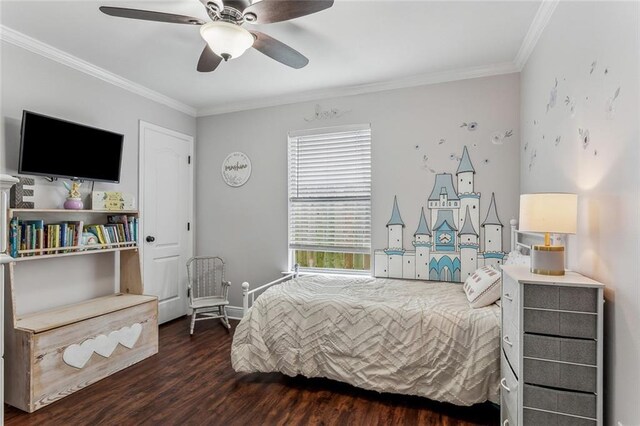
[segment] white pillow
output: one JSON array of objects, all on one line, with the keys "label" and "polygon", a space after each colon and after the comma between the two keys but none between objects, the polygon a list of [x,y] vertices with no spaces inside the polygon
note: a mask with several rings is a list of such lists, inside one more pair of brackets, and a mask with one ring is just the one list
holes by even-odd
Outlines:
[{"label": "white pillow", "polygon": [[504,262],[504,265],[519,265],[530,266],[531,261],[529,255],[525,255],[517,250],[514,250],[509,253],[507,258]]},{"label": "white pillow", "polygon": [[485,266],[478,269],[470,276],[466,280],[463,286],[465,293],[470,304],[474,308],[480,308],[495,303],[501,296],[501,274],[497,269],[492,266]]}]

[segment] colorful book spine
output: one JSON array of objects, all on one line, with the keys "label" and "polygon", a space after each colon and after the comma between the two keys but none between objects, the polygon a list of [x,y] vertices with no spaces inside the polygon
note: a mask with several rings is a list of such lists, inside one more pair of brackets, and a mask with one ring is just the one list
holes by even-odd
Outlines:
[{"label": "colorful book spine", "polygon": [[[61,247],[60,240],[60,224],[54,224],[53,227],[53,248],[57,248]],[[60,251],[56,250],[56,254]]]},{"label": "colorful book spine", "polygon": [[99,225],[98,227],[100,232],[102,233],[104,242],[102,243],[105,244],[111,244],[111,239],[104,225]]},{"label": "colorful book spine", "polygon": [[10,242],[10,253],[11,257],[16,258],[18,257],[19,241],[18,232],[19,224],[19,220],[17,217],[13,217],[10,222],[10,231],[9,229],[10,235],[9,234]]},{"label": "colorful book spine", "polygon": [[78,246],[82,245],[82,235],[84,227],[84,222],[79,220],[76,224],[76,232],[74,242],[74,246]]},{"label": "colorful book spine", "polygon": [[17,249],[20,250],[22,249],[23,233],[22,225],[19,221],[18,226],[17,245]]},{"label": "colorful book spine", "polygon": [[111,244],[117,242],[113,231],[115,225],[113,224],[108,224],[103,226],[108,240],[110,245]]},{"label": "colorful book spine", "polygon": [[[31,250],[32,246],[31,242],[32,240],[32,226],[25,224],[25,250]],[[31,256],[31,253],[28,253],[28,256]]]},{"label": "colorful book spine", "polygon": [[[37,240],[38,240],[37,244],[37,248],[41,249],[41,250],[45,248],[44,245],[44,228],[42,229],[38,229],[36,230],[37,234]],[[42,254],[47,254],[43,252]]]},{"label": "colorful book spine", "polygon": [[51,248],[52,246],[52,236],[53,234],[51,225],[47,225],[46,228],[46,237],[45,239],[47,248]]},{"label": "colorful book spine", "polygon": [[127,236],[125,224],[121,223],[119,223],[116,228],[118,235],[119,242],[127,242],[128,240],[128,236]]},{"label": "colorful book spine", "polygon": [[63,221],[60,225],[60,247],[66,247],[67,245],[67,230],[68,224],[64,222]]},{"label": "colorful book spine", "polygon": [[27,226],[25,223],[21,223],[21,235],[20,250],[27,250],[28,243],[27,230]]}]

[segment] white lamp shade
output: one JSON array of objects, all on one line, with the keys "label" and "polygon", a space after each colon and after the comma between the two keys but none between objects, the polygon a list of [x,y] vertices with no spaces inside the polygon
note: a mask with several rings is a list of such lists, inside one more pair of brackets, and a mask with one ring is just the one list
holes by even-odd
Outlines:
[{"label": "white lamp shade", "polygon": [[200,31],[201,35],[215,54],[226,59],[239,57],[250,47],[253,45],[255,39],[251,33],[238,25],[222,21],[214,21],[201,26]]},{"label": "white lamp shade", "polygon": [[565,193],[540,193],[536,194],[522,194],[520,197],[519,228],[521,231],[568,234],[575,234],[577,226],[577,195]]}]

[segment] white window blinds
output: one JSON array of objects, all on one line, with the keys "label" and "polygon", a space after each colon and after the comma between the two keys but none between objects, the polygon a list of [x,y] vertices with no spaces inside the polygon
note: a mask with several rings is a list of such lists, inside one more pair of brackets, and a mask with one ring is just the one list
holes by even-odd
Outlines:
[{"label": "white window blinds", "polygon": [[371,131],[369,125],[362,125],[302,132],[289,135],[289,249],[300,250],[355,253],[370,253],[371,241]]}]

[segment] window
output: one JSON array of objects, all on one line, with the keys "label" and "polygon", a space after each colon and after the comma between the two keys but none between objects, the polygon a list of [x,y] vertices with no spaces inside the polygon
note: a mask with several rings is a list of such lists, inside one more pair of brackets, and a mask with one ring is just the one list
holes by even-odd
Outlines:
[{"label": "window", "polygon": [[369,124],[290,133],[288,157],[289,203],[289,244],[291,263],[298,263],[302,269],[322,270],[329,272],[368,272],[370,268],[371,238],[371,133]]}]

